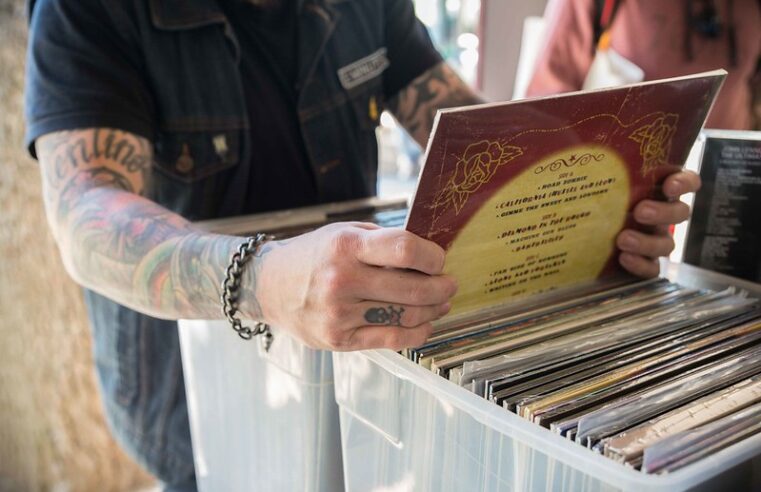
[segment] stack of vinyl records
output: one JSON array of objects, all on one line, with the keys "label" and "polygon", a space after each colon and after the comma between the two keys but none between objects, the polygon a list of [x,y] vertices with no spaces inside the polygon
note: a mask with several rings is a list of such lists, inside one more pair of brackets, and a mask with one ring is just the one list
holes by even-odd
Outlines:
[{"label": "stack of vinyl records", "polygon": [[757,300],[733,289],[716,292],[686,288],[659,278],[592,294],[580,299],[545,304],[515,315],[445,326],[422,347],[408,350],[405,355],[413,361],[473,391],[505,409],[606,456],[649,473],[670,472],[761,430],[761,308]]}]

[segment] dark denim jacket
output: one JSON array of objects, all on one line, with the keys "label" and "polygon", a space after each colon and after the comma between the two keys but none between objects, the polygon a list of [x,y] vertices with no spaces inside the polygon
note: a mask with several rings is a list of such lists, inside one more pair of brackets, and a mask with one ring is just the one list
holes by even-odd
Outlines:
[{"label": "dark denim jacket", "polygon": [[[138,53],[127,53],[140,61],[141,75],[149,93],[151,127],[134,129],[153,140],[156,160],[148,197],[190,219],[199,220],[240,214],[246,199],[246,169],[252,154],[243,88],[238,68],[239,46],[215,0],[100,0],[109,18]],[[298,114],[305,146],[322,203],[374,195],[376,183],[377,145],[374,132],[384,99],[383,71],[388,64],[385,51],[390,0],[305,0],[299,22]],[[168,484],[192,483],[194,473],[176,322],[159,320],[137,313],[91,291],[85,294],[94,334],[95,356],[109,422],[121,443],[150,471]],[[28,142],[46,132],[80,126],[97,126],[104,120],[80,120],[64,117],[36,117],[37,104],[48,96],[27,95],[29,125]],[[419,73],[433,65],[437,56],[425,34],[429,49],[421,51]],[[44,79],[43,67],[32,58],[28,70],[29,80]],[[65,0],[38,0],[36,11],[46,2],[51,10],[67,8]],[[398,11],[412,17],[417,30],[423,28],[414,19],[409,0],[400,0]],[[31,38],[34,43],[35,19],[33,15]]]}]

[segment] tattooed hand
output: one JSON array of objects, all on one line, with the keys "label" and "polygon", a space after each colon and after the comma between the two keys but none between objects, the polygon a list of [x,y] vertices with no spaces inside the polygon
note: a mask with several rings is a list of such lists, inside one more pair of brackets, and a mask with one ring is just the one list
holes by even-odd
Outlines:
[{"label": "tattooed hand", "polygon": [[257,296],[265,320],[273,325],[286,328],[311,347],[334,350],[354,350],[376,348],[389,348],[394,350],[421,345],[432,332],[431,322],[446,314],[450,309],[449,300],[457,289],[453,279],[442,274],[444,251],[437,245],[405,231],[383,228],[367,223],[342,223],[329,225],[307,234],[271,246],[257,276]]}]

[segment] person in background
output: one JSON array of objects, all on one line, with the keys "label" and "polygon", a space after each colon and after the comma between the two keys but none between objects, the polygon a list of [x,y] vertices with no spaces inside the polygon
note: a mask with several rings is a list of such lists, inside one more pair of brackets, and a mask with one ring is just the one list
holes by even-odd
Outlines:
[{"label": "person in background", "polygon": [[593,60],[598,42],[606,29],[605,42],[619,54],[642,69],[646,81],[723,68],[729,72],[707,121],[706,127],[728,129],[761,129],[761,1],[753,0],[550,0],[546,12],[546,42],[538,57],[533,76],[527,89],[527,96],[542,96],[581,89]]},{"label": "person in background", "polygon": [[[481,99],[441,60],[409,0],[40,0],[31,3],[26,95],[27,146],[39,160],[47,218],[68,272],[85,290],[102,395],[111,429],[131,455],[173,491],[196,489],[176,319],[221,319],[220,288],[234,252],[243,246],[253,257],[240,274],[239,317],[276,325],[309,346],[326,350],[398,349],[422,344],[431,332],[431,322],[446,314],[457,283],[442,273],[445,259],[442,248],[410,233],[362,223],[333,224],[284,241],[250,243],[239,237],[211,234],[194,227],[195,221],[374,196],[378,159],[375,132],[381,111],[388,108],[413,138],[424,147],[437,109],[478,103]],[[625,231],[621,263],[633,273],[647,277],[658,274],[657,257],[669,254],[674,244],[664,235]],[[686,219],[688,211],[682,204],[643,200],[634,211],[638,222],[658,227]],[[696,190],[700,180],[692,173],[675,173],[664,184],[668,198]],[[402,316],[372,315],[389,309]]]}]

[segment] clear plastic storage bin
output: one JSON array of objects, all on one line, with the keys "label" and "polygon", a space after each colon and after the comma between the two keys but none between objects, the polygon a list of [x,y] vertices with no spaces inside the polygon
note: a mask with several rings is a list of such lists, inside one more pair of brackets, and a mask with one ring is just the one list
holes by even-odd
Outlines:
[{"label": "clear plastic storage bin", "polygon": [[[336,399],[340,409],[341,439],[346,489],[350,491],[607,491],[620,490],[642,492],[648,491],[715,490],[761,490],[761,435],[757,435],[669,475],[647,475],[606,458],[533,424],[389,351],[334,353]],[[684,265],[668,264],[665,269],[667,278],[687,286],[719,288],[732,284],[761,295],[761,286]]]}]

